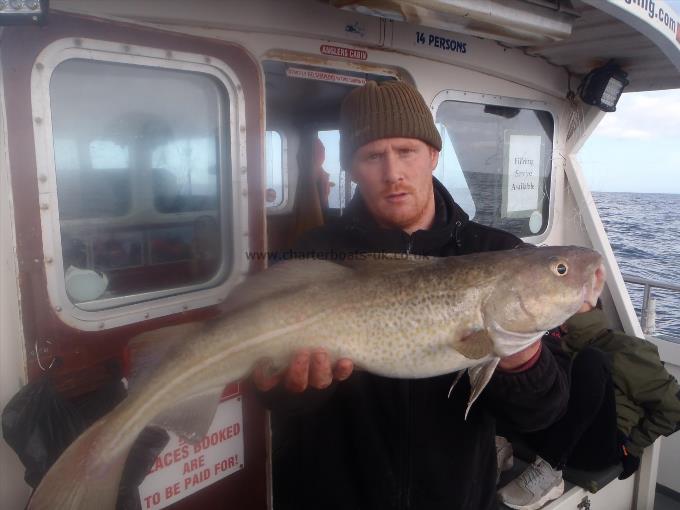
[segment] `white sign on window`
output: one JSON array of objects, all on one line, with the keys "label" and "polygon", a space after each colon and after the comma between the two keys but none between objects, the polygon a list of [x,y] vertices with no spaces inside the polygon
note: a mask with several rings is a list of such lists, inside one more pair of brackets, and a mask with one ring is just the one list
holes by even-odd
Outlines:
[{"label": "white sign on window", "polygon": [[141,506],[142,510],[156,510],[164,508],[244,468],[244,453],[242,400],[239,396],[220,403],[210,429],[200,442],[191,444],[169,431],[170,440],[164,449],[158,456],[150,472],[139,487]]},{"label": "white sign on window", "polygon": [[503,208],[503,216],[507,217],[524,218],[529,216],[538,209],[540,202],[540,184],[541,135],[528,135],[510,134],[506,139],[507,146],[504,179]]}]

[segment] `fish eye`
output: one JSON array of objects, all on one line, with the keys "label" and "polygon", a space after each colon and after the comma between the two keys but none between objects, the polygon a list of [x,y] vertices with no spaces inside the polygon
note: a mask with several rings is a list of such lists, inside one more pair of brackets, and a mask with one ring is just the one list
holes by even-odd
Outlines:
[{"label": "fish eye", "polygon": [[553,272],[560,276],[565,276],[568,272],[568,266],[563,261],[559,261],[554,264],[552,268]]}]

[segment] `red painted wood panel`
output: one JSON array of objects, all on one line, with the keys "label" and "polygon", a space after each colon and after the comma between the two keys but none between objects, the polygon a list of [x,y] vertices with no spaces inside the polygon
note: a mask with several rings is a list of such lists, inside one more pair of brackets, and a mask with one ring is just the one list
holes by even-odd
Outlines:
[{"label": "red painted wood panel", "polygon": [[[50,371],[50,376],[64,396],[74,397],[96,389],[110,377],[106,367],[114,360],[123,363],[125,347],[129,339],[140,332],[168,325],[204,319],[220,313],[217,307],[195,310],[105,331],[85,332],[66,326],[49,303],[43,259],[31,99],[30,79],[33,66],[40,51],[55,40],[69,37],[94,39],[205,55],[225,62],[238,76],[246,100],[247,150],[249,202],[249,238],[251,251],[262,250],[265,244],[262,171],[263,101],[262,82],[257,62],[242,48],[233,44],[81,16],[53,13],[45,27],[6,27],[0,47],[6,103],[10,163],[14,200],[22,316],[27,352],[32,353],[36,342],[50,339],[50,351],[40,358],[47,365],[52,356],[57,356],[61,362]],[[266,509],[266,468],[265,413],[246,389],[244,396],[244,435],[246,456],[245,469],[173,506],[178,509],[201,508]],[[41,373],[34,357],[29,356],[29,378],[34,379]],[[262,269],[262,262],[253,261],[250,271]]]}]

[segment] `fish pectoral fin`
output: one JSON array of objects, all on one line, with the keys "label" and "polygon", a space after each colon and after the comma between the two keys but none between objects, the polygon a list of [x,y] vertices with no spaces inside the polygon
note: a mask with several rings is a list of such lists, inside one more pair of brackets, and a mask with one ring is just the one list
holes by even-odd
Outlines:
[{"label": "fish pectoral fin", "polygon": [[366,253],[356,257],[338,261],[342,265],[357,271],[366,272],[373,274],[379,274],[392,273],[409,270],[436,264],[441,261],[442,258],[390,253]]},{"label": "fish pectoral fin", "polygon": [[219,391],[198,395],[193,395],[154,417],[150,424],[158,426],[171,431],[193,444],[197,443],[206,435],[213,420],[223,390]]},{"label": "fish pectoral fin", "polygon": [[451,395],[455,387],[460,380],[463,375],[466,371],[467,370],[460,370],[457,374],[451,385],[449,389],[447,398],[451,399]]},{"label": "fish pectoral fin", "polygon": [[500,360],[498,357],[494,357],[489,361],[485,363],[468,369],[471,387],[471,392],[465,414],[465,419],[467,419],[468,414],[472,405],[477,399],[490,380]]},{"label": "fish pectoral fin", "polygon": [[283,292],[289,292],[308,285],[321,283],[334,280],[347,278],[353,274],[352,269],[324,260],[310,258],[304,259],[287,260],[273,265],[264,271],[247,277],[244,281],[232,289],[227,299],[220,309],[224,313],[230,313],[241,309]]},{"label": "fish pectoral fin", "polygon": [[468,359],[479,360],[492,353],[493,353],[494,345],[492,340],[488,333],[484,329],[480,330],[474,331],[458,340],[455,344],[455,349]]}]

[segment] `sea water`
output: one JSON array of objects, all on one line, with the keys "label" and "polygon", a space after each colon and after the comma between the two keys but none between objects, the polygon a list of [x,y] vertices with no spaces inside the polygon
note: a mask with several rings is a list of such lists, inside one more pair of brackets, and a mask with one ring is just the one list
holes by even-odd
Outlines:
[{"label": "sea water", "polygon": [[[680,285],[680,194],[660,194],[593,192],[593,197],[608,236],[617,261],[623,274],[667,282]],[[661,289],[652,289],[652,296],[656,298],[656,333],[675,336],[680,340],[680,293]],[[626,282],[628,289],[639,318],[643,292],[643,286]]]}]

